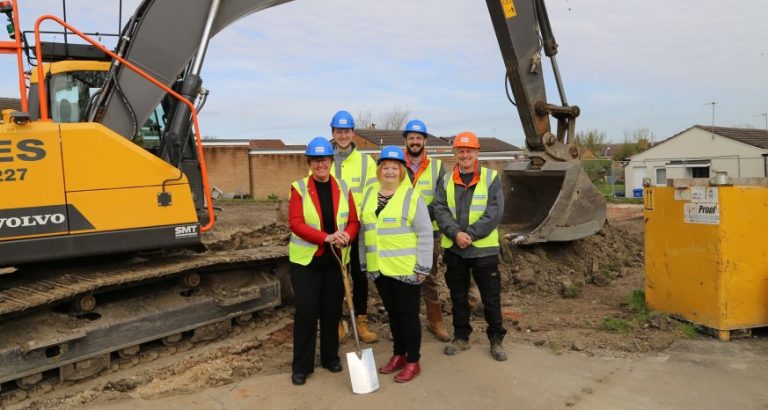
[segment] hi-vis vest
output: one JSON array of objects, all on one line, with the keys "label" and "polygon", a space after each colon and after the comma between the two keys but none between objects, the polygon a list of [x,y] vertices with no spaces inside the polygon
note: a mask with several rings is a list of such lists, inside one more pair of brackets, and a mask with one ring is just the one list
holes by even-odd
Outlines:
[{"label": "hi-vis vest", "polygon": [[[429,206],[433,202],[435,194],[436,186],[437,181],[442,164],[441,160],[437,159],[430,159],[429,168],[424,171],[413,184],[415,189],[418,191],[424,200],[425,205]],[[433,231],[437,231],[438,229],[436,222],[433,220]]]},{"label": "hi-vis vest", "polygon": [[353,197],[358,215],[360,214],[360,206],[364,190],[368,184],[376,181],[375,164],[368,154],[362,154],[356,147],[349,156],[345,160],[341,162],[334,160],[334,175],[337,181],[344,181],[347,185]]},{"label": "hi-vis vest", "polygon": [[[321,218],[318,211],[315,207],[313,200],[307,191],[310,176],[294,182],[291,186],[298,192],[302,199],[303,215],[306,224],[318,230],[321,230]],[[305,266],[310,263],[315,253],[318,249],[318,245],[306,241],[294,233],[292,233],[289,245],[289,261],[295,263]],[[348,199],[349,192],[343,180],[337,180],[337,184],[339,191],[339,200],[335,218],[337,230],[343,230],[346,226],[349,214]],[[347,263],[349,259],[349,247],[342,250],[343,261]]]},{"label": "hi-vis vest", "polygon": [[378,205],[378,194],[381,188],[378,183],[374,184],[367,189],[362,204],[361,224],[364,234],[367,271],[372,272],[378,271],[387,276],[402,276],[413,275],[415,266],[417,262],[417,236],[412,227],[419,196],[405,178],[387,204],[377,216],[375,212]]},{"label": "hi-vis vest", "polygon": [[[469,212],[469,224],[476,222],[483,214],[487,206],[488,198],[488,191],[490,186],[497,174],[496,170],[490,170],[484,167],[480,167],[480,176],[474,190]],[[456,209],[455,184],[452,177],[445,176],[445,187],[447,204],[454,219],[458,221]],[[476,240],[472,242],[472,246],[479,248],[499,247],[499,238],[498,229],[494,229],[488,236]],[[453,244],[453,240],[442,234],[441,248],[450,248]]]}]

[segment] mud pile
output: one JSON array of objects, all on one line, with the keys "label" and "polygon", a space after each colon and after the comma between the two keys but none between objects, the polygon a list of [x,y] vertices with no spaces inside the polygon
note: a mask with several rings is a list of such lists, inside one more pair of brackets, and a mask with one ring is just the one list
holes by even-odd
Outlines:
[{"label": "mud pile", "polygon": [[223,251],[243,249],[256,248],[263,246],[287,246],[290,239],[290,229],[286,226],[273,223],[251,231],[245,232],[235,232],[226,239],[206,245],[210,251]]},{"label": "mud pile", "polygon": [[581,240],[564,243],[554,242],[517,247],[502,247],[501,266],[504,290],[518,290],[526,294],[549,295],[557,294],[569,298],[578,297],[583,286],[587,284],[606,286],[615,278],[626,275],[628,268],[642,266],[643,262],[643,249],[642,236],[632,234],[623,228],[606,224],[602,230],[597,234]]}]

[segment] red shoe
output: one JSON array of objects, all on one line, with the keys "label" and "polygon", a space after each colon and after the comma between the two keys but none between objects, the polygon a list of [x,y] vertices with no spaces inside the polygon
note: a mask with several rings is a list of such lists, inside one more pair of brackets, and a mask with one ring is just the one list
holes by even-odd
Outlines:
[{"label": "red shoe", "polygon": [[406,363],[406,355],[393,355],[390,359],[388,363],[382,367],[379,368],[379,372],[383,374],[389,374],[394,372],[402,368]]},{"label": "red shoe", "polygon": [[413,380],[420,372],[420,367],[418,361],[413,363],[405,363],[403,370],[397,374],[393,379],[397,382],[404,383]]}]

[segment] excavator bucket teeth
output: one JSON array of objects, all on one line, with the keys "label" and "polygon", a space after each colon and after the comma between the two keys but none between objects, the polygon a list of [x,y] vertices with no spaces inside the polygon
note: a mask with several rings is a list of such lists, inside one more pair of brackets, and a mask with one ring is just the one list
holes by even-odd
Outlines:
[{"label": "excavator bucket teeth", "polygon": [[592,183],[579,162],[549,162],[537,169],[531,169],[530,163],[511,163],[506,166],[502,174],[502,181],[505,188],[505,208],[501,223],[507,232],[511,233],[514,243],[527,244],[554,241],[569,241],[584,238],[600,231],[606,219],[607,210],[605,198]]}]

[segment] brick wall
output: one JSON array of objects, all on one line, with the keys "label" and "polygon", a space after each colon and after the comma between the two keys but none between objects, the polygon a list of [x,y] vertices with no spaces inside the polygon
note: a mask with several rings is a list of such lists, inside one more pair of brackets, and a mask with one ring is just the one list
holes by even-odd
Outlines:
[{"label": "brick wall", "polygon": [[272,194],[276,195],[281,199],[287,199],[290,191],[290,184],[295,181],[308,175],[309,167],[306,161],[306,156],[302,153],[291,154],[287,153],[285,154],[254,154],[250,155],[252,178],[253,197],[256,199],[266,199]]},{"label": "brick wall", "polygon": [[353,137],[353,141],[358,148],[366,150],[371,149],[380,150],[380,146],[376,144],[363,138],[356,134]]},{"label": "brick wall", "polygon": [[206,146],[204,149],[204,155],[209,177],[210,185],[222,191],[226,197],[231,197],[235,195],[251,196],[250,175],[248,157],[249,146]]}]

